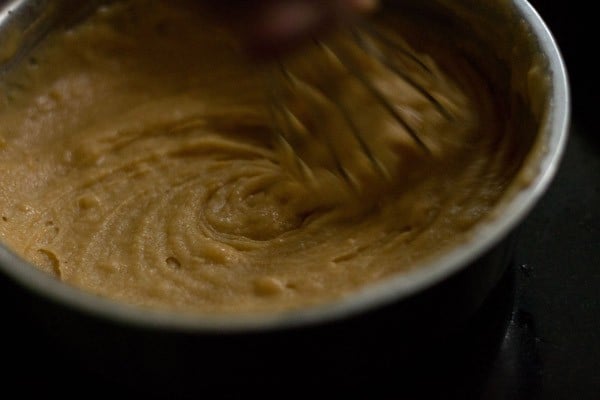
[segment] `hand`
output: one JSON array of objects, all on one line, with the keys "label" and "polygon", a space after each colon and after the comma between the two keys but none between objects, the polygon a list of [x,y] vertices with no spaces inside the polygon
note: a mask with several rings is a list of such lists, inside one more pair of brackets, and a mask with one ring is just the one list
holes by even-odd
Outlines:
[{"label": "hand", "polygon": [[224,21],[239,38],[249,53],[254,56],[263,57],[270,57],[294,48],[313,36],[355,15],[373,10],[377,6],[378,0],[216,0],[212,1],[202,0],[214,11],[216,16]]}]

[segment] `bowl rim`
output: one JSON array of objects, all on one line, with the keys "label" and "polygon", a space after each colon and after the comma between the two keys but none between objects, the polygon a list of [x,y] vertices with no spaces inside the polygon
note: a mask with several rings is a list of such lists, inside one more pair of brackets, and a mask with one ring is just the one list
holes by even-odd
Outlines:
[{"label": "bowl rim", "polygon": [[549,100],[550,110],[542,122],[543,132],[548,139],[545,145],[545,153],[539,163],[540,172],[530,186],[509,199],[503,210],[503,217],[475,228],[473,238],[455,247],[449,252],[426,262],[417,269],[389,277],[385,280],[369,284],[350,295],[320,305],[277,313],[217,315],[193,313],[188,314],[147,309],[100,297],[62,282],[36,268],[0,243],[0,270],[15,281],[50,300],[88,314],[117,322],[144,327],[194,332],[205,332],[236,333],[290,328],[337,320],[405,299],[437,284],[457,273],[506,237],[526,216],[546,191],[556,173],[566,146],[571,115],[571,99],[567,72],[561,53],[551,32],[533,6],[526,0],[514,0],[510,3],[527,24],[538,42],[538,46],[547,59],[551,80]]}]

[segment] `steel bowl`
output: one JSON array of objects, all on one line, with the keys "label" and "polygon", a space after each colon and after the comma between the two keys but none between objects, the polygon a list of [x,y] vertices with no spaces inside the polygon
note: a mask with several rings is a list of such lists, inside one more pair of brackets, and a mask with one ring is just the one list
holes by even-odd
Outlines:
[{"label": "steel bowl", "polygon": [[[51,332],[84,330],[88,338],[100,329],[105,341],[109,336],[106,327],[135,335],[152,332],[165,332],[204,337],[247,335],[269,337],[275,332],[308,332],[311,328],[322,332],[328,327],[339,333],[344,326],[382,321],[384,327],[392,318],[415,332],[442,330],[466,320],[477,310],[502,276],[510,260],[516,229],[547,189],[559,165],[567,138],[570,114],[570,97],[566,70],[557,45],[545,23],[526,0],[433,0],[427,2],[387,1],[384,6],[391,12],[413,12],[428,23],[428,28],[438,29],[465,53],[489,79],[510,106],[516,129],[521,129],[523,145],[530,149],[521,164],[513,186],[508,190],[490,218],[476,227],[470,239],[413,270],[367,286],[353,294],[326,304],[282,313],[241,316],[188,315],[142,309],[93,295],[65,284],[42,272],[4,246],[0,244],[0,271],[26,289],[34,310],[40,319],[48,321]],[[73,24],[98,2],[77,2],[50,0],[17,0],[0,2],[0,74],[18,63],[49,31]]]}]

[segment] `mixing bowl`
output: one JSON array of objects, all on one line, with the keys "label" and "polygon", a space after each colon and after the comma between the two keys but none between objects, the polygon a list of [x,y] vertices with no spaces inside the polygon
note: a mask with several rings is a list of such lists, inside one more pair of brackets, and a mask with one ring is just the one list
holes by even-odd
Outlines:
[{"label": "mixing bowl", "polygon": [[[548,187],[558,167],[568,133],[570,103],[567,76],[559,50],[549,30],[531,5],[524,0],[433,0],[428,2],[384,1],[385,12],[412,13],[447,40],[447,46],[455,46],[488,80],[496,95],[503,98],[511,128],[519,130],[520,145],[528,149],[526,158],[518,161],[518,173],[491,216],[477,226],[467,240],[412,270],[369,285],[344,298],[309,308],[280,313],[248,315],[190,315],[143,309],[95,296],[65,284],[42,272],[0,244],[0,270],[27,289],[40,305],[35,307],[44,318],[51,316],[52,323],[69,321],[70,330],[79,318],[113,326],[128,326],[145,331],[157,330],[202,335],[221,333],[237,334],[357,323],[365,318],[371,321],[379,315],[389,315],[415,330],[441,330],[465,320],[477,310],[509,265],[516,229]],[[31,0],[2,1],[0,12],[0,70],[5,71],[22,61],[27,54],[52,29],[62,29],[74,23],[98,2],[82,2]]]}]

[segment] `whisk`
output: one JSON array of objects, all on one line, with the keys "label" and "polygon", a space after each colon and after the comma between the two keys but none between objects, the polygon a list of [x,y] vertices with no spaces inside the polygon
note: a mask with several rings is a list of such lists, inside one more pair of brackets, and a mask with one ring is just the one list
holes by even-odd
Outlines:
[{"label": "whisk", "polygon": [[[321,157],[330,157],[334,171],[355,189],[360,190],[360,180],[349,164],[360,158],[365,159],[370,169],[389,181],[392,173],[381,160],[371,140],[373,135],[371,127],[361,126],[356,119],[362,110],[356,110],[349,106],[356,91],[344,92],[339,85],[340,77],[344,76],[344,82],[354,81],[370,98],[371,103],[381,108],[418,148],[424,154],[431,154],[430,150],[418,128],[412,124],[407,113],[385,93],[385,88],[380,88],[369,74],[369,70],[384,70],[395,79],[400,80],[427,102],[446,120],[451,121],[453,117],[451,113],[426,87],[426,80],[435,79],[434,73],[427,64],[405,44],[392,35],[370,22],[362,21],[340,29],[330,39],[314,38],[309,49],[297,56],[295,60],[279,60],[273,67],[268,81],[269,107],[273,128],[281,149],[293,159],[293,169],[305,178],[313,178],[312,167],[315,163],[315,157],[311,157],[306,148],[317,143],[322,145]],[[315,125],[336,117],[344,126],[344,137],[338,136],[334,139],[328,134],[320,135]],[[309,70],[308,74],[294,71],[294,65],[298,62]],[[350,154],[347,147],[350,141],[358,153]],[[422,75],[425,80],[412,75]],[[409,72],[418,70],[419,74]],[[340,140],[346,144],[345,149]]]}]

